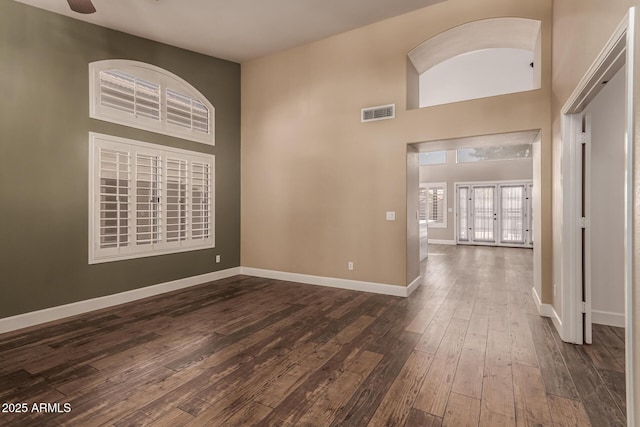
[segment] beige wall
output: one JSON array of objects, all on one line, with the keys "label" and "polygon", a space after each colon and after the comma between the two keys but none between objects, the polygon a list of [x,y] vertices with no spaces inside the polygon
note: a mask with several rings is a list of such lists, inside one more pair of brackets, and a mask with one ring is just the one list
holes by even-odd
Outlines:
[{"label": "beige wall", "polygon": [[[542,129],[542,186],[551,188],[550,98],[551,0],[450,0],[434,6],[300,47],[242,64],[242,266],[392,284],[403,286],[412,279],[407,274],[407,246],[406,143],[532,129]],[[542,20],[542,89],[533,91],[415,110],[406,110],[407,52],[431,36],[462,23],[497,16],[520,16]],[[542,252],[549,255],[542,262],[544,286],[550,285],[551,263],[551,192],[543,192],[543,229]],[[360,108],[395,102],[397,110],[395,119],[362,124],[359,119]],[[385,211],[396,211],[396,222],[385,220]],[[354,271],[347,271],[347,261],[354,261]]]},{"label": "beige wall", "polygon": [[[553,61],[552,134],[554,159],[553,163],[554,179],[554,224],[561,224],[562,213],[561,209],[562,199],[560,192],[561,172],[560,166],[561,140],[561,109],[628,10],[632,6],[640,6],[640,0],[620,0],[613,2],[598,0],[556,0],[553,6]],[[552,301],[556,311],[561,310],[561,267],[560,257],[562,245],[559,227],[554,227],[554,265],[553,280],[558,286],[557,297]],[[640,359],[640,324],[637,314],[634,320],[634,365],[638,366]],[[636,413],[636,419],[640,418],[640,371],[636,367],[634,379],[635,404],[632,406]],[[634,227],[635,231],[634,266],[636,272],[640,266],[640,255],[638,251],[638,231],[640,224],[636,214]],[[640,68],[638,58],[638,51],[636,51],[635,72],[635,81],[640,83]],[[633,303],[633,312],[640,313],[640,302],[637,291]],[[640,178],[636,167],[634,176],[636,189],[640,184]],[[636,200],[634,200],[634,209],[640,209],[640,203],[636,190]],[[636,91],[633,95],[634,99],[639,99],[640,92],[636,83]],[[638,151],[636,147],[634,163],[639,164]],[[634,279],[634,287],[638,288],[637,275]],[[640,40],[640,36],[636,35],[636,47]],[[640,138],[636,127],[636,141]],[[635,122],[639,121],[637,108]]]},{"label": "beige wall", "polygon": [[452,212],[447,212],[447,228],[429,228],[429,239],[455,241],[455,219],[453,210],[455,203],[455,182],[462,182],[519,180],[533,180],[533,159],[529,158],[506,161],[493,161],[458,164],[456,160],[456,150],[447,150],[447,159],[446,164],[425,166],[420,166],[420,183],[447,182],[447,208],[451,208]]}]

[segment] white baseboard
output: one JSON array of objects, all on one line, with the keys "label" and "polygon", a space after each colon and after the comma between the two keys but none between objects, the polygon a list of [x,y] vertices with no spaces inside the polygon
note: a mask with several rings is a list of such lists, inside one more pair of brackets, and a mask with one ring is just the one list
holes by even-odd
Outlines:
[{"label": "white baseboard", "polygon": [[407,296],[411,295],[422,283],[422,276],[419,276],[407,286]]},{"label": "white baseboard", "polygon": [[546,317],[551,317],[549,310],[548,304],[543,304],[541,303],[541,299],[535,287],[532,287],[532,295],[537,308],[540,315]]},{"label": "white baseboard", "polygon": [[422,284],[422,277],[418,277],[407,286],[401,286],[336,278],[308,275],[244,267],[236,267],[228,269],[185,278],[115,294],[40,310],[0,319],[0,334],[81,314],[126,303],[145,298],[218,280],[242,274],[259,277],[290,281],[308,284],[317,285],[404,297],[408,296]]},{"label": "white baseboard", "polygon": [[431,244],[453,245],[455,245],[457,244],[455,240],[450,240],[432,239],[428,239],[428,243]]},{"label": "white baseboard", "polygon": [[375,293],[396,296],[407,297],[421,282],[415,283],[417,279],[408,286],[403,286],[353,280],[320,276],[260,269],[249,267],[241,267],[241,274],[246,275],[308,284]]},{"label": "white baseboard", "polygon": [[540,298],[535,287],[532,287],[532,295],[535,303],[537,307],[538,311],[541,316],[551,318],[556,329],[563,340],[564,333],[563,332],[562,321],[555,309],[551,304],[542,303]]},{"label": "white baseboard", "polygon": [[240,274],[240,267],[198,275],[132,290],[112,295],[105,296],[22,314],[0,319],[0,334],[77,315],[157,295],[164,293],[234,276]]},{"label": "white baseboard", "polygon": [[594,310],[592,308],[592,323],[602,325],[620,327],[624,328],[626,325],[625,313],[617,313],[604,311]]}]

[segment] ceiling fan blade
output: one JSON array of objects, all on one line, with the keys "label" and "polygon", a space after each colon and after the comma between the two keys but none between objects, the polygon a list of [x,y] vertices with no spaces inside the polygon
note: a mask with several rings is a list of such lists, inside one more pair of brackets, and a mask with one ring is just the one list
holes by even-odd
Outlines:
[{"label": "ceiling fan blade", "polygon": [[87,14],[95,13],[96,9],[90,0],[67,0],[69,5],[72,10],[78,13]]}]

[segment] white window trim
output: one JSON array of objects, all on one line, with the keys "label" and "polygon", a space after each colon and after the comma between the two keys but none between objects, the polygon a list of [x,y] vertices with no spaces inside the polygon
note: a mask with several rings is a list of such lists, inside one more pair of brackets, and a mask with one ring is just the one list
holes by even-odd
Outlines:
[{"label": "white window trim", "polygon": [[443,222],[429,222],[427,213],[427,226],[430,228],[447,228],[448,206],[448,195],[447,182],[437,182],[433,183],[421,183],[419,187],[427,189],[427,211],[428,213],[428,190],[431,188],[437,189],[441,188],[444,190],[443,205]]},{"label": "white window trim", "polygon": [[[215,247],[215,155],[191,151],[102,134],[90,132],[89,137],[89,249],[89,264],[93,264],[144,257],[183,252]],[[208,238],[200,239],[191,239],[192,228],[187,228],[188,239],[178,242],[166,242],[166,229],[162,231],[162,242],[156,244],[136,245],[135,234],[136,209],[132,207],[129,219],[129,246],[116,251],[99,248],[100,239],[98,226],[100,222],[99,214],[100,196],[98,189],[100,175],[97,154],[101,148],[113,148],[121,150],[129,150],[133,159],[136,153],[149,153],[173,156],[192,162],[203,162],[211,166],[209,187],[210,191],[210,204],[209,213],[210,233]],[[136,204],[133,184],[129,190],[132,206]],[[163,215],[166,219],[166,201],[162,211]],[[162,198],[167,199],[163,189]],[[191,219],[191,208],[187,208]],[[190,182],[187,192],[191,193]],[[131,170],[132,178],[135,172]]]},{"label": "white window trim", "polygon": [[[215,108],[207,98],[189,83],[175,74],[154,65],[136,61],[115,59],[93,62],[89,64],[89,101],[90,117],[96,119],[180,138],[215,146]],[[143,117],[138,117],[107,107],[102,106],[100,102],[100,72],[115,69],[126,72],[140,78],[159,85],[160,89],[160,120],[154,120]],[[166,92],[168,88],[198,100],[206,106],[209,112],[208,120],[209,124],[208,133],[193,131],[167,122],[167,107]]]}]

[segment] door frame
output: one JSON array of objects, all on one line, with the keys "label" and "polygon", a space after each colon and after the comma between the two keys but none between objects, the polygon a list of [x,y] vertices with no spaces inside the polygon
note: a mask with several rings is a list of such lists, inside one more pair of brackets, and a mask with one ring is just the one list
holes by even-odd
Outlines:
[{"label": "door frame", "polygon": [[[624,245],[625,281],[625,344],[627,416],[628,425],[634,425],[634,412],[633,321],[633,269],[634,256],[633,238],[634,224],[633,210],[634,202],[634,169],[633,165],[635,140],[634,127],[634,73],[636,25],[635,7],[631,7],[628,12],[561,110],[562,151],[561,155],[562,229],[561,273],[562,287],[562,319],[554,319],[562,340],[583,345],[582,281],[581,182],[582,178],[581,153],[584,109],[597,95],[602,87],[601,81],[609,80],[624,66],[626,83],[625,114],[625,239]],[[590,312],[590,295],[585,295],[588,299],[585,310]]]}]

